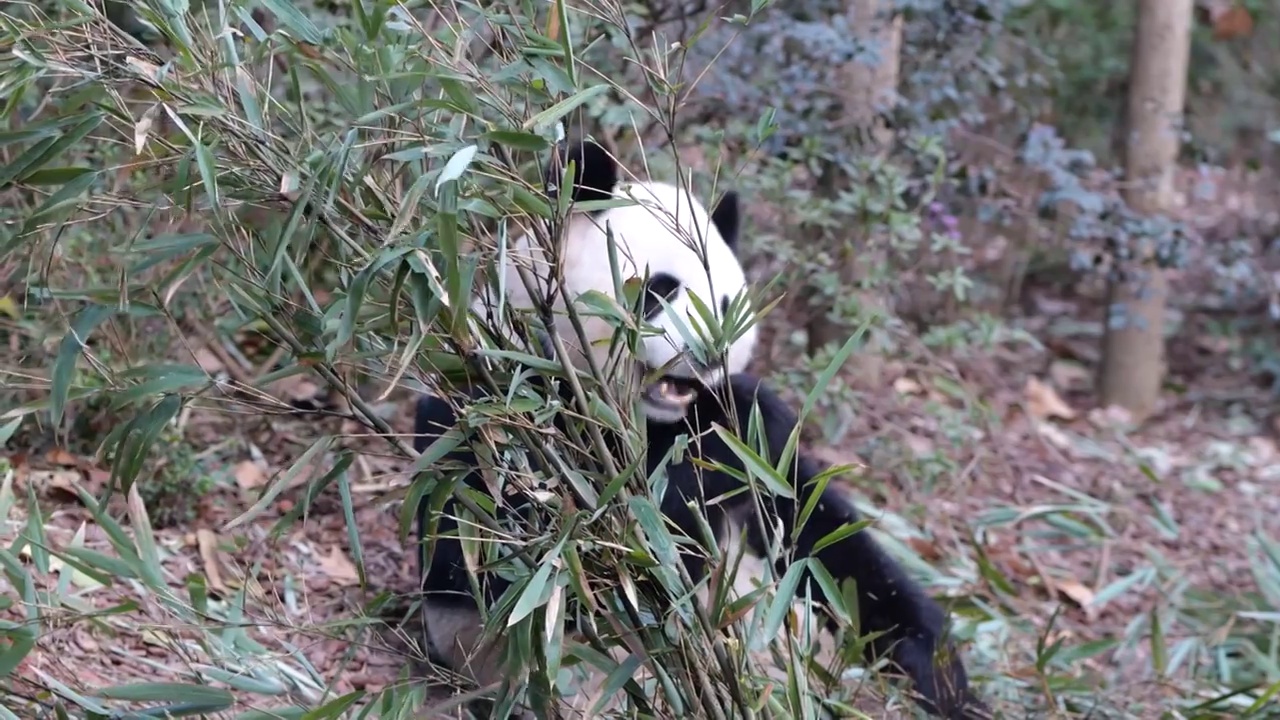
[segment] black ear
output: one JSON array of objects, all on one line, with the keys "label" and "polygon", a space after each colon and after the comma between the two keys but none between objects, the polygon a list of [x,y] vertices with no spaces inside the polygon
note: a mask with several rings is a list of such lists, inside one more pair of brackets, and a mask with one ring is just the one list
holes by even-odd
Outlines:
[{"label": "black ear", "polygon": [[571,162],[575,168],[571,197],[574,202],[610,199],[619,180],[619,168],[613,156],[601,145],[588,139],[569,140],[555,148],[548,172],[547,184],[549,196],[555,197],[561,186],[563,174]]},{"label": "black ear", "polygon": [[712,211],[711,218],[717,230],[728,246],[736,251],[737,247],[740,219],[740,212],[737,192],[727,191]]}]

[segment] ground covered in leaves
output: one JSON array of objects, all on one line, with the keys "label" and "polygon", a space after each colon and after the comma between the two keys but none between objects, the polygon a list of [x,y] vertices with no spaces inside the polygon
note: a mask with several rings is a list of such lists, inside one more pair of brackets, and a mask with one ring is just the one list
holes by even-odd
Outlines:
[{"label": "ground covered in leaves", "polygon": [[[1175,679],[1177,664],[1189,665],[1215,633],[1226,634],[1234,608],[1249,609],[1261,585],[1280,582],[1280,557],[1268,564],[1263,537],[1280,538],[1280,453],[1268,390],[1233,368],[1238,345],[1189,318],[1171,341],[1171,385],[1164,410],[1138,432],[1127,431],[1123,414],[1095,406],[1089,368],[1096,359],[1098,307],[1047,292],[1034,295],[1041,311],[1018,324],[1039,342],[1001,342],[948,355],[916,345],[890,360],[878,385],[852,388],[858,404],[837,442],[814,447],[826,461],[859,466],[845,481],[906,523],[905,545],[939,571],[933,589],[943,595],[980,598],[999,618],[970,631],[967,651],[979,680],[996,677],[996,705],[1014,693],[1010,681],[1035,686],[1037,648],[1059,641],[1079,651],[1070,675],[1137,717],[1157,716],[1162,699],[1187,693],[1185,682],[1157,678],[1156,666]],[[199,597],[207,615],[227,622],[220,641],[255,648],[256,666],[241,669],[262,691],[317,701],[326,685],[336,694],[394,686],[416,654],[406,632],[395,630],[405,602],[379,599],[413,592],[415,560],[399,539],[401,497],[408,481],[401,462],[351,421],[198,407],[183,416],[182,438],[199,450],[194,466],[214,480],[192,516],[154,532],[165,579],[178,597]],[[118,684],[188,680],[191,667],[215,665],[219,648],[199,643],[157,596],[124,575],[108,584],[48,557],[48,573],[38,572],[29,543],[21,551],[41,589],[69,599],[67,607],[49,607],[37,645],[17,669],[33,698],[44,688],[59,688],[68,698]],[[14,454],[0,495],[5,513],[0,540],[11,546],[32,518],[26,498],[36,497],[47,546],[116,553],[76,490],[100,493],[110,473],[84,454],[46,444]],[[314,441],[327,433],[362,453],[351,468],[350,507],[360,540],[353,544],[340,492],[330,487],[297,522],[281,523],[304,501],[301,490],[330,461],[321,453],[274,497],[262,496]],[[409,432],[411,395],[397,392],[382,405],[395,428]],[[214,372],[224,363],[213,350],[196,348],[197,360]],[[141,501],[119,498],[115,518],[143,512]],[[297,399],[316,390],[298,380],[279,392]],[[22,606],[13,602],[0,611],[2,619],[22,622]]]}]

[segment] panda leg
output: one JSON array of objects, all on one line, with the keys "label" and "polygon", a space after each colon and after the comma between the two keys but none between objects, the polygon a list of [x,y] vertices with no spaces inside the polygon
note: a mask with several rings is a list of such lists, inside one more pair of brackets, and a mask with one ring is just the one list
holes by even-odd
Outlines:
[{"label": "panda leg", "polygon": [[[796,557],[816,557],[837,581],[853,580],[856,585],[861,633],[882,633],[867,646],[868,661],[886,657],[913,681],[924,708],[932,714],[956,720],[985,717],[986,709],[969,688],[965,667],[945,637],[946,617],[942,609],[915,584],[896,561],[864,529],[814,553],[820,541],[861,518],[851,499],[837,487],[826,485],[791,549]],[[753,405],[758,408],[772,459],[780,458],[799,419],[782,397],[759,379],[744,373],[731,377],[731,391],[740,427],[748,427]],[[798,496],[793,500],[776,498],[774,513],[782,522],[784,537],[792,538],[799,508],[806,507],[816,488],[814,481],[822,469],[802,452],[796,454],[789,476]],[[750,526],[752,544],[762,549],[768,546],[760,531],[760,522]]]},{"label": "panda leg", "polygon": [[869,662],[886,657],[912,680],[921,697],[920,704],[928,713],[956,720],[984,717],[985,708],[970,691],[966,671],[958,655],[945,636],[946,617],[941,608],[909,577],[901,566],[864,529],[813,554],[813,549],[820,540],[843,527],[860,521],[859,514],[851,501],[839,489],[827,486],[797,539],[796,555],[816,557],[838,582],[853,580],[856,585],[861,633],[883,633],[869,644],[867,651]]},{"label": "panda leg", "polygon": [[482,687],[501,681],[502,677],[500,666],[501,652],[493,643],[483,643],[483,628],[481,616],[476,610],[454,603],[444,603],[423,599],[423,611],[426,616],[426,634],[429,645],[428,652],[433,662],[443,666]]}]

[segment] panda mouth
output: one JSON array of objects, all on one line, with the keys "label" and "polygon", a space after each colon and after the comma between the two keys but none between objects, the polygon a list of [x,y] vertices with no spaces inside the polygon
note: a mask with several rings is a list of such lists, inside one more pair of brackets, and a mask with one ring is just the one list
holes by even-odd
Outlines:
[{"label": "panda mouth", "polygon": [[656,406],[677,410],[682,410],[688,407],[696,398],[698,393],[696,384],[690,380],[668,376],[664,376],[646,386],[643,393],[646,401]]}]

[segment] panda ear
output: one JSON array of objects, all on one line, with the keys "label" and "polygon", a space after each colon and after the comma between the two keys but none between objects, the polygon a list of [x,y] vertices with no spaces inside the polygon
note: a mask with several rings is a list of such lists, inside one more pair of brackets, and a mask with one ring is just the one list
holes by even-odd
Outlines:
[{"label": "panda ear", "polygon": [[548,172],[547,184],[549,196],[555,197],[559,190],[564,172],[572,162],[575,168],[572,189],[572,198],[574,202],[610,199],[619,180],[619,167],[613,156],[601,144],[585,139],[568,140],[555,150]]},{"label": "panda ear", "polygon": [[711,213],[711,219],[717,230],[727,245],[736,252],[737,249],[738,236],[740,221],[740,213],[738,197],[736,191],[727,191]]}]

